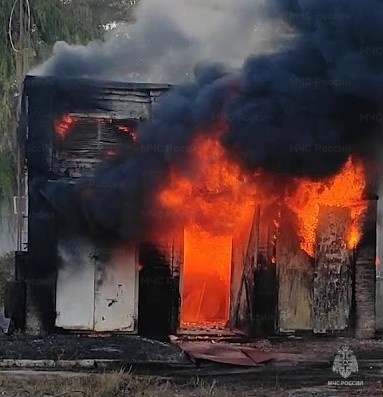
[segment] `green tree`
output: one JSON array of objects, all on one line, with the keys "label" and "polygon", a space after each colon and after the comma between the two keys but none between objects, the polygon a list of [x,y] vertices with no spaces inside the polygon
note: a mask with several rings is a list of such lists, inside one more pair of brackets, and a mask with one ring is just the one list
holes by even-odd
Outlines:
[{"label": "green tree", "polygon": [[139,0],[86,0],[91,10],[95,20],[99,25],[102,29],[106,25],[112,22],[117,22],[115,23],[124,22],[129,23],[134,22],[134,18],[133,13],[134,7],[138,4]]},{"label": "green tree", "polygon": [[79,44],[88,42],[90,39],[101,38],[104,27],[111,22],[132,21],[132,10],[138,0],[3,0],[0,9],[0,199],[12,195],[16,184],[16,149],[15,132],[17,124],[17,106],[21,84],[26,73],[31,67],[43,61],[50,55],[53,44],[59,40],[64,40],[70,43]]}]

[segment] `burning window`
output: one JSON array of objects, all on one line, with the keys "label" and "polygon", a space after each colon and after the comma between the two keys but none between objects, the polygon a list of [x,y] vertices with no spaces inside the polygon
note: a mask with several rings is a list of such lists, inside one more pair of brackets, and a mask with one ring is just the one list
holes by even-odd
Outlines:
[{"label": "burning window", "polygon": [[58,136],[62,139],[66,139],[64,138],[71,132],[72,128],[76,125],[78,120],[77,117],[72,116],[69,114],[65,114],[60,118],[56,120],[55,119],[54,125],[55,131]]},{"label": "burning window", "polygon": [[137,129],[138,121],[129,119],[121,120],[109,118],[91,117],[87,116],[66,114],[56,120],[54,124],[55,131],[58,137],[57,149],[59,158],[81,158],[104,159],[110,158],[115,156],[125,147],[134,144],[137,140]]}]

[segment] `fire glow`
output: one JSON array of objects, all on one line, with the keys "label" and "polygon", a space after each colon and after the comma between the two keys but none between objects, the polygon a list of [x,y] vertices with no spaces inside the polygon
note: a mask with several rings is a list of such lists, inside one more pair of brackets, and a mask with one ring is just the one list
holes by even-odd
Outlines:
[{"label": "fire glow", "polygon": [[200,326],[216,324],[223,325],[229,320],[230,294],[231,256],[232,237],[237,229],[253,216],[255,204],[267,205],[280,201],[295,213],[298,223],[296,232],[301,240],[301,249],[313,257],[315,253],[316,233],[320,205],[350,208],[351,220],[347,238],[348,249],[354,249],[361,237],[361,222],[367,206],[362,202],[366,178],[363,166],[350,157],[338,174],[322,181],[315,181],[291,178],[291,184],[294,188],[294,193],[287,196],[285,192],[268,192],[264,185],[258,181],[267,179],[267,173],[261,170],[257,171],[257,178],[242,171],[240,165],[230,159],[219,141],[221,130],[208,139],[205,134],[198,135],[193,144],[191,174],[185,174],[173,167],[168,185],[159,192],[159,201],[161,205],[175,214],[184,232],[184,261],[182,274],[181,311],[181,326],[196,325]]},{"label": "fire glow", "polygon": [[56,134],[59,135],[60,138],[64,139],[75,125],[78,119],[68,114],[65,114],[60,118],[55,121],[54,126]]},{"label": "fire glow", "polygon": [[126,126],[120,125],[118,125],[116,126],[118,131],[125,134],[129,134],[133,142],[137,142],[137,135],[135,131],[131,128]]},{"label": "fire glow", "polygon": [[177,213],[184,227],[184,262],[182,276],[182,288],[181,325],[212,325],[223,326],[229,319],[229,308],[232,236],[236,228],[243,221],[251,217],[254,210],[255,187],[243,176],[238,165],[226,158],[225,152],[217,138],[206,139],[201,135],[194,142],[194,158],[193,178],[183,176],[173,169],[170,185],[160,193],[160,200],[161,204]]},{"label": "fire glow", "polygon": [[[79,118],[69,114],[64,114],[63,116],[55,120],[54,124],[54,128],[56,133],[61,139],[65,139],[75,127],[78,124]],[[92,119],[92,122],[97,123],[113,125],[118,132],[122,134],[125,134],[130,137],[133,142],[137,142],[137,135],[136,131],[132,128],[128,126],[122,124],[118,124],[116,120],[109,118],[96,118],[98,117]]]},{"label": "fire glow", "polygon": [[298,188],[293,196],[285,199],[287,206],[295,212],[299,220],[299,229],[298,233],[302,240],[301,244],[301,248],[311,256],[314,256],[314,250],[319,210],[320,205],[338,207],[346,207],[350,209],[351,217],[351,225],[348,231],[347,244],[349,249],[354,249],[360,240],[361,236],[361,221],[366,209],[366,205],[362,200],[363,195],[366,185],[366,180],[363,166],[350,157],[338,174],[324,181],[319,182],[315,182],[305,179],[298,181]]}]

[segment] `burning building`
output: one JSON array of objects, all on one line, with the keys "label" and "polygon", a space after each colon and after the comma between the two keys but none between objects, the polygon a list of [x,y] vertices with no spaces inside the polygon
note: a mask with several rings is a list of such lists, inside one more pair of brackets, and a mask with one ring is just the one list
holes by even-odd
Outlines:
[{"label": "burning building", "polygon": [[[128,32],[101,43],[78,46],[56,43],[53,56],[34,72],[40,76],[26,78],[19,138],[26,152],[28,212],[19,241],[25,238],[26,254],[19,255],[16,286],[18,302],[26,302],[25,314],[9,310],[27,330],[113,331],[151,335],[177,333],[215,333],[266,334],[308,331],[316,333],[350,333],[369,338],[375,333],[376,209],[381,151],[382,65],[381,49],[383,41],[380,19],[380,2],[372,0],[290,2],[241,0],[235,3],[228,1],[196,8],[200,13],[191,24],[186,24],[187,12],[180,1],[170,2],[164,13],[159,2],[141,2],[136,22]],[[159,81],[158,76],[177,85],[126,82],[128,75],[147,81]],[[207,11],[213,21],[207,32],[197,24]],[[228,68],[215,61],[227,62]]]},{"label": "burning building", "polygon": [[[118,332],[164,337],[170,334],[214,334],[267,335],[300,332],[355,334],[361,337],[372,337],[375,332],[376,199],[364,159],[351,151],[346,153],[344,163],[328,172],[320,169],[315,175],[296,175],[269,167],[250,171],[236,150],[231,154],[225,145],[230,120],[220,112],[204,121],[186,143],[172,135],[172,144],[161,139],[162,129],[149,121],[156,110],[156,99],[163,96],[165,104],[170,85],[104,82],[96,80],[29,76],[25,81],[21,135],[24,139],[26,159],[24,180],[28,205],[20,239],[24,239],[17,257],[16,282],[13,287],[13,302],[7,310],[18,327],[32,333],[63,331],[88,332]],[[173,120],[171,135],[195,126],[176,125],[177,117],[161,114]],[[289,152],[313,151],[315,157],[315,147],[290,146]],[[184,111],[182,104],[172,112]]]}]

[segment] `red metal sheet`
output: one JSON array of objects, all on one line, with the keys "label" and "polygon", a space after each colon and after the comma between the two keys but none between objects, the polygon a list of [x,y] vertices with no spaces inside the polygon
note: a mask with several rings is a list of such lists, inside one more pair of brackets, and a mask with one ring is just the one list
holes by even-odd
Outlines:
[{"label": "red metal sheet", "polygon": [[232,345],[224,343],[198,342],[181,342],[176,344],[184,351],[196,360],[205,360],[227,364],[252,367],[271,360],[275,359],[275,354],[261,351],[251,348],[238,345]]}]

